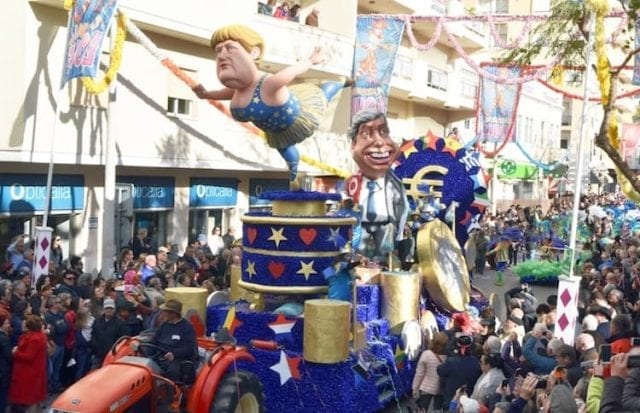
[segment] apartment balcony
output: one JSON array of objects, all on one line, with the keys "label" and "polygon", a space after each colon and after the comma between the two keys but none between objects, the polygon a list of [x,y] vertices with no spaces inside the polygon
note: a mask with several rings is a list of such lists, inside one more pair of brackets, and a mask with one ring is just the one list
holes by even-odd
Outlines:
[{"label": "apartment balcony", "polygon": [[249,25],[264,36],[266,45],[265,53],[261,67],[271,72],[276,71],[297,61],[309,57],[316,46],[321,46],[325,52],[326,61],[309,72],[309,76],[316,78],[342,76],[351,76],[354,51],[354,39],[318,28],[261,15],[254,15]]}]

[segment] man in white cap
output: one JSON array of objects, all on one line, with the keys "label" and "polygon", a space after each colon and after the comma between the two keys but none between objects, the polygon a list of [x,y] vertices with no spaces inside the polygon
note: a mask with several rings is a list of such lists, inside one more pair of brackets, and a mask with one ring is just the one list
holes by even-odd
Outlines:
[{"label": "man in white cap", "polygon": [[103,302],[103,315],[97,318],[93,326],[91,341],[91,346],[94,353],[94,367],[100,367],[105,356],[117,340],[121,337],[127,335],[127,328],[124,322],[116,316],[115,309],[115,301],[110,298],[105,298]]}]

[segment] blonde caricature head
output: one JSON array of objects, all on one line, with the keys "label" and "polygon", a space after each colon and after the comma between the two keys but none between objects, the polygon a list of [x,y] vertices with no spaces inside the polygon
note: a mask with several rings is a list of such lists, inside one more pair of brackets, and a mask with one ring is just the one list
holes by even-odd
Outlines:
[{"label": "blonde caricature head", "polygon": [[244,25],[237,24],[222,27],[214,32],[211,38],[211,46],[214,50],[218,44],[230,40],[236,41],[241,44],[244,49],[250,54],[254,48],[259,48],[259,53],[255,56],[253,56],[254,61],[258,62],[262,59],[264,52],[264,40],[261,35],[252,29]]}]

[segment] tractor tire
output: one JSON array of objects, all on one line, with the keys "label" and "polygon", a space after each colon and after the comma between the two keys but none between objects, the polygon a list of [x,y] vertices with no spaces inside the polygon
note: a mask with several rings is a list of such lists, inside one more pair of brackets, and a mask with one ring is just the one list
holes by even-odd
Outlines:
[{"label": "tractor tire", "polygon": [[209,412],[212,413],[264,413],[264,401],[262,384],[256,374],[241,370],[236,372],[228,372],[223,378],[217,390],[216,395]]}]

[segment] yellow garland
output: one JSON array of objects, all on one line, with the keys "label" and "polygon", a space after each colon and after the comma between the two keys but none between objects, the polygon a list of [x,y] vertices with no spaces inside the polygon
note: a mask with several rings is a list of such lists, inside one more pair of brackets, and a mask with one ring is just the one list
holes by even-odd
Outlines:
[{"label": "yellow garland", "polygon": [[563,82],[564,73],[564,69],[562,65],[557,65],[553,67],[550,77],[551,83],[556,85],[558,86],[562,86]]},{"label": "yellow garland", "polygon": [[333,167],[329,165],[316,160],[305,155],[301,155],[300,158],[301,161],[324,171],[331,173],[340,177],[341,178],[347,178],[351,175],[349,172],[339,168]]},{"label": "yellow garland", "polygon": [[[597,58],[596,70],[601,92],[602,102],[603,107],[609,104],[611,87],[611,77],[610,66],[606,51],[605,26],[605,17],[609,11],[609,5],[607,0],[588,0],[587,3],[588,8],[595,13],[595,37],[594,48]],[[621,172],[618,168],[615,168],[621,190],[627,198],[635,202],[640,202],[640,193],[635,191],[631,183]],[[610,145],[617,150],[620,148],[620,142],[618,136],[618,126],[616,116],[609,116],[609,121],[607,125],[607,135]]]},{"label": "yellow garland", "polygon": [[104,76],[100,81],[95,81],[89,77],[82,77],[82,82],[85,89],[88,92],[95,95],[102,93],[108,88],[111,82],[116,76],[121,64],[123,48],[126,37],[126,17],[122,11],[118,9],[117,28],[116,39],[114,48],[111,52],[110,57],[109,67]]}]

